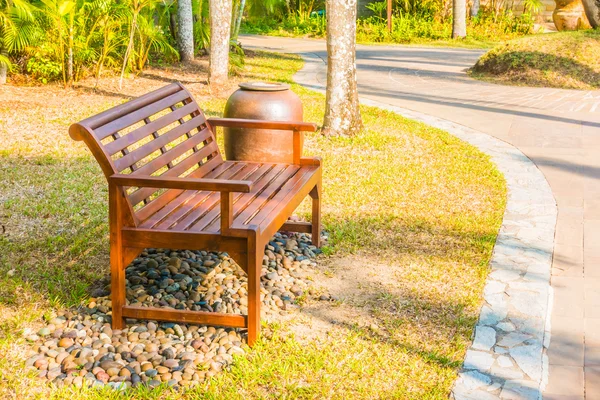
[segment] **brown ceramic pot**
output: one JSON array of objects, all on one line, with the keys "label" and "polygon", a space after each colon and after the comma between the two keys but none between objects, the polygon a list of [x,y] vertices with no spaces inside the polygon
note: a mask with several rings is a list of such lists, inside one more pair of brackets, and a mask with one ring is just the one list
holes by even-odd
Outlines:
[{"label": "brown ceramic pot", "polygon": [[[255,119],[277,121],[303,121],[303,107],[300,99],[287,85],[279,83],[251,82],[253,83],[240,83],[240,88],[230,96],[225,107],[224,116],[230,118]],[[293,163],[293,131],[282,131],[259,129],[224,128],[224,143],[226,158],[232,160],[283,163]],[[303,135],[301,143],[303,145]]]},{"label": "brown ceramic pot", "polygon": [[571,31],[590,28],[590,23],[589,23],[584,10],[583,5],[581,0],[555,0],[556,7],[553,13],[553,21],[558,31]]}]

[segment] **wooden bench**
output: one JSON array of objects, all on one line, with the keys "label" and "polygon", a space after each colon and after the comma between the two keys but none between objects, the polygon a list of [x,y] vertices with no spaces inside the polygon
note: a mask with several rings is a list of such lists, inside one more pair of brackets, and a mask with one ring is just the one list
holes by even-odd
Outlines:
[{"label": "wooden bench", "polygon": [[[310,123],[211,118],[207,120],[190,93],[179,83],[174,83],[72,125],[69,130],[72,139],[85,142],[102,168],[109,185],[109,203],[112,324],[115,329],[123,328],[125,318],[144,319],[248,328],[248,344],[253,345],[260,331],[260,279],[265,245],[278,230],[312,233],[313,245],[320,246],[321,159],[302,157],[300,153],[301,131],[316,131],[316,125]],[[248,316],[173,309],[129,306],[126,302],[125,267],[146,248],[162,248],[223,251],[229,253],[248,274]],[[224,160],[215,140],[216,126],[244,128],[263,128],[293,132],[293,164],[241,162]],[[288,218],[307,195],[312,197],[312,223],[290,222]]]}]

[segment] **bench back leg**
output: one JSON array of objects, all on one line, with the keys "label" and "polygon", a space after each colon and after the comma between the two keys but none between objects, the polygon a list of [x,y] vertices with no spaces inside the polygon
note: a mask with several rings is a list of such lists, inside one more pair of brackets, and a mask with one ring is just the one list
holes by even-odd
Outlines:
[{"label": "bench back leg", "polygon": [[317,248],[321,247],[321,187],[321,183],[319,183],[311,190],[310,195],[312,199],[312,215],[311,228],[312,242]]},{"label": "bench back leg", "polygon": [[122,308],[125,304],[125,270],[123,249],[122,236],[123,206],[122,208],[120,194],[118,188],[114,185],[109,185],[109,214],[110,236],[110,253],[111,275],[111,292],[112,314],[112,325],[113,329],[122,329],[124,326],[124,321],[122,315]]},{"label": "bench back leg", "polygon": [[252,234],[248,239],[247,265],[248,287],[248,315],[247,319],[248,331],[248,345],[252,347],[260,335],[260,324],[261,312],[260,307],[261,303],[260,294],[260,278],[262,270],[262,263],[264,252],[264,246]]}]

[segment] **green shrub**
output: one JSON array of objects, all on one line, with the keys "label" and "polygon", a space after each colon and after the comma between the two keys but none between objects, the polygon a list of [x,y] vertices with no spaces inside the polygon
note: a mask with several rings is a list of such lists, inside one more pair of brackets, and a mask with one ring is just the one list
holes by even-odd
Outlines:
[{"label": "green shrub", "polygon": [[38,51],[36,51],[34,55],[28,59],[26,67],[27,73],[31,75],[35,79],[45,84],[49,82],[61,79],[62,66],[59,62],[55,61],[53,57],[46,52],[43,47]]},{"label": "green shrub", "polygon": [[[450,39],[452,30],[452,17],[444,17],[444,13],[438,8],[438,3],[424,2],[419,6],[414,5],[410,12],[403,9],[395,10],[393,20],[393,30],[389,32],[383,10],[379,5],[384,3],[378,2],[369,6],[374,15],[357,20],[357,41],[369,43],[415,43]],[[482,8],[478,17],[468,19],[468,38],[479,41],[492,42],[511,39],[532,33],[533,29],[533,18],[527,13],[517,16],[510,11],[505,11],[498,13]],[[242,26],[245,33],[265,34],[283,36],[295,36],[326,37],[326,21],[324,16],[305,17],[299,14],[295,14],[291,16],[278,18],[266,16],[247,19]]]}]

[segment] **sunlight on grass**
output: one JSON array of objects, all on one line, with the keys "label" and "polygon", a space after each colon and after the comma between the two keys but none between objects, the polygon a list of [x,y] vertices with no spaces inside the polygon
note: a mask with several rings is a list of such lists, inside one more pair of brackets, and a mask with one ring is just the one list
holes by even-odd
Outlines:
[{"label": "sunlight on grass", "polygon": [[[354,285],[369,289],[369,295],[358,305],[339,299],[331,307],[353,307],[367,314],[379,329],[367,329],[363,320],[337,324],[325,335],[307,341],[292,328],[305,320],[285,321],[268,327],[269,335],[227,371],[184,397],[214,399],[259,398],[362,399],[367,398],[446,399],[468,345],[481,303],[481,295],[495,239],[503,214],[506,190],[504,181],[487,156],[445,132],[372,107],[362,107],[365,130],[354,138],[324,138],[317,133],[306,135],[305,154],[324,157],[323,222],[330,239],[320,263],[333,265],[344,258],[389,268],[393,290],[374,278]],[[107,188],[99,167],[82,144],[71,141],[66,132],[69,124],[164,84],[164,80],[143,76],[132,82],[127,96],[92,92],[85,88],[65,91],[56,87],[30,88],[31,97],[24,96],[9,110],[2,106],[11,101],[11,93],[0,99],[0,119],[12,122],[0,126],[0,141],[5,145],[0,156],[0,222],[7,229],[0,242],[0,397],[77,398],[103,399],[114,398],[181,398],[181,394],[162,387],[152,391],[142,388],[121,395],[114,392],[71,388],[53,389],[23,373],[23,355],[27,346],[21,334],[22,328],[35,326],[54,309],[80,304],[87,296],[86,287],[108,273]],[[262,54],[247,58],[244,74],[233,79],[231,89],[241,80],[277,80],[291,83],[292,76],[303,64],[297,56]],[[221,115],[228,93],[212,97],[195,72],[172,69],[156,72],[191,82],[188,86],[207,115]],[[292,84],[304,103],[306,121],[322,123],[324,96]],[[316,279],[333,279],[340,271],[332,269]],[[62,94],[45,103],[44,92]],[[309,216],[308,202],[300,208],[299,215]]]}]

